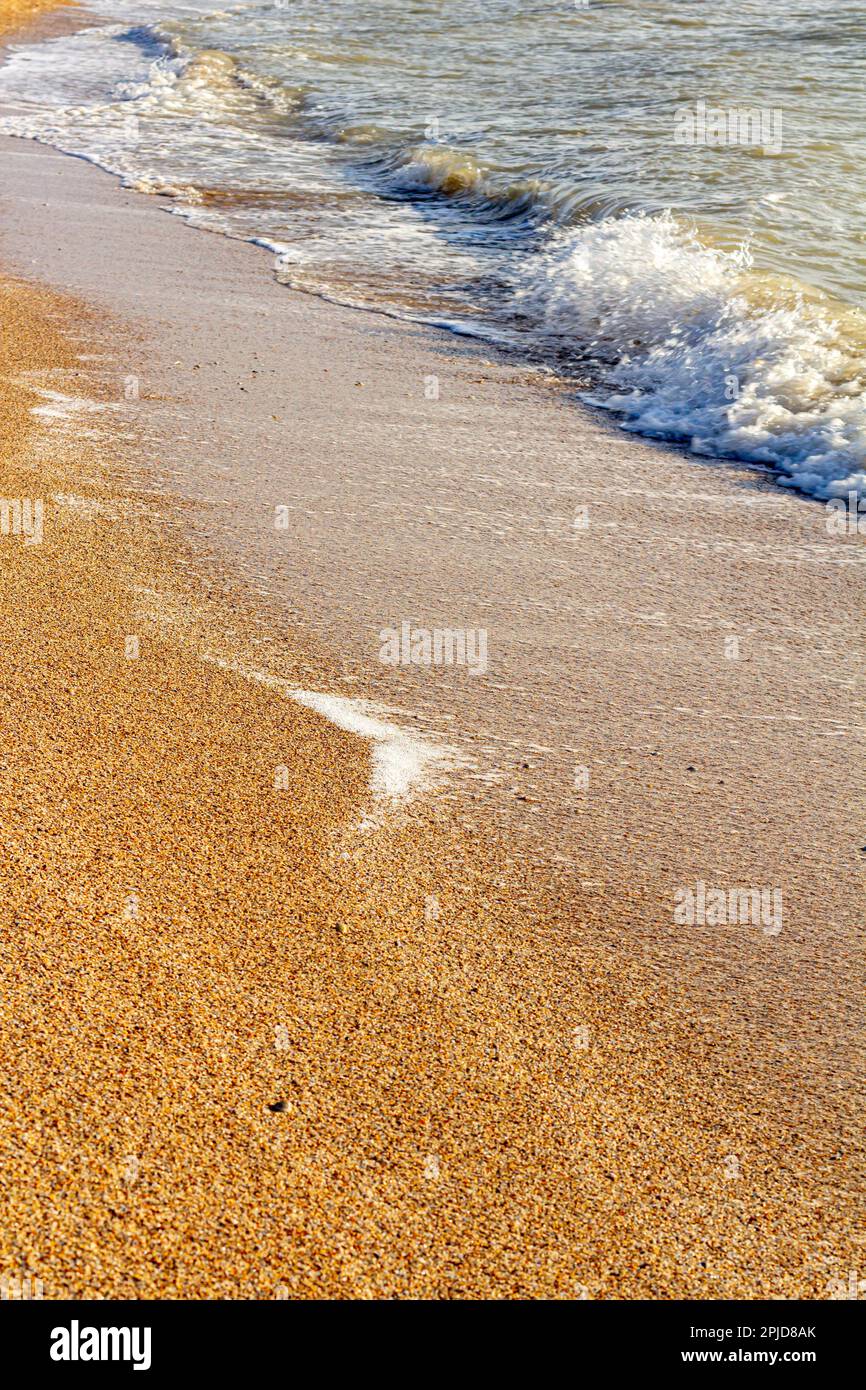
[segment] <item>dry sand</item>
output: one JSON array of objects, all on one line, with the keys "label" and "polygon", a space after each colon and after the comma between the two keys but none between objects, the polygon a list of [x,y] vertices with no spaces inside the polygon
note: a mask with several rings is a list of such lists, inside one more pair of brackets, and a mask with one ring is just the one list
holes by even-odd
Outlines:
[{"label": "dry sand", "polygon": [[64,4],[56,0],[2,0],[0,7],[0,36],[13,34],[21,30],[22,26],[30,26],[51,11],[75,8],[75,0],[65,0]]},{"label": "dry sand", "polygon": [[[752,471],[713,467],[616,435],[548,382],[476,348],[296,295],[271,281],[261,252],[189,229],[102,174],[32,144],[2,141],[3,257],[18,273],[77,294],[78,301],[8,283],[2,307],[3,496],[46,499],[43,544],[3,536],[4,857],[2,903],[4,1033],[13,1054],[4,1123],[2,1272],[41,1278],[47,1297],[513,1296],[826,1297],[829,1280],[862,1267],[862,858],[862,718],[852,614],[862,593],[863,549],[827,539],[821,512]],[[203,654],[315,688],[378,696],[476,761],[399,809],[370,804],[368,745]],[[489,675],[380,668],[377,631],[402,617],[427,626],[488,626]],[[784,888],[784,931],[673,925],[672,890],[696,880]],[[32,416],[36,387],[103,403],[68,420]],[[299,519],[288,536],[273,532],[273,507],[284,502]],[[574,763],[590,767],[592,794],[574,796]],[[744,659],[725,661],[723,638],[740,634]],[[571,527],[578,505],[590,504],[589,533]],[[426,403],[422,383],[434,372],[441,398]]]}]

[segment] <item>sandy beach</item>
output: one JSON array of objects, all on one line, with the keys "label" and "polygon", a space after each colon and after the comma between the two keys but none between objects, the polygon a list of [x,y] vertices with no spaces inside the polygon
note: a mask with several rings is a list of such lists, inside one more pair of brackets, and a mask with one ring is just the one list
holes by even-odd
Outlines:
[{"label": "sandy beach", "polygon": [[0,17],[0,46],[20,38],[30,39],[60,32],[64,27],[75,28],[88,22],[86,10],[79,13],[79,7],[75,0],[64,0],[63,4],[55,0],[4,0]]},{"label": "sandy beach", "polygon": [[3,12],[0,18],[0,33],[12,34],[29,26],[44,13],[58,8],[57,0],[4,0]]},{"label": "sandy beach", "polygon": [[[696,457],[621,433],[553,374],[483,344],[298,293],[277,281],[264,249],[186,226],[169,198],[149,197],[43,144],[0,138],[0,444],[3,497],[41,503],[41,535],[3,531],[2,1002],[5,1049],[0,1274],[40,1279],[49,1298],[819,1298],[863,1263],[863,872],[862,539],[830,536],[823,505],[779,488],[765,469]],[[383,633],[403,626],[486,634],[484,663],[383,663]],[[677,920],[677,902],[701,884],[778,892],[779,914],[752,921]]]}]

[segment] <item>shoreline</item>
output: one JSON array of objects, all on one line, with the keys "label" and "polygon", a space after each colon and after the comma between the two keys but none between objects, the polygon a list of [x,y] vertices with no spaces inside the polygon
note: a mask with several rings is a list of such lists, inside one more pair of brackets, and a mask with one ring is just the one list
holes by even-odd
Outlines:
[{"label": "shoreline", "polygon": [[[338,686],[393,710],[428,735],[457,742],[479,768],[480,797],[496,784],[513,783],[495,809],[530,831],[542,793],[559,834],[574,834],[573,770],[581,754],[593,766],[628,748],[628,794],[646,796],[661,769],[652,760],[668,740],[682,747],[681,760],[663,763],[663,805],[653,812],[653,844],[681,796],[688,805],[677,827],[694,835],[694,807],[718,797],[729,817],[741,807],[729,777],[751,783],[771,739],[774,760],[798,737],[817,777],[825,761],[836,843],[826,857],[856,884],[856,830],[846,823],[857,799],[833,807],[849,775],[833,745],[866,732],[842,694],[858,665],[842,613],[854,610],[865,556],[862,546],[827,539],[824,507],[780,489],[753,468],[707,461],[621,433],[562,395],[561,386],[511,362],[483,358],[490,348],[311,297],[273,283],[252,244],[208,234],[208,272],[196,286],[198,229],[165,215],[165,201],[119,188],[113,175],[27,141],[4,140],[3,167],[18,225],[6,231],[7,262],[50,283],[67,277],[76,293],[133,322],[150,349],[137,421],[154,447],[154,490],[182,503],[184,538],[199,562],[244,595],[267,631],[278,630],[288,614],[301,619],[310,647],[339,655]],[[481,597],[481,612],[498,626],[490,671],[480,677],[380,663],[381,630],[400,625],[391,590],[407,585],[404,606],[430,611],[430,631]],[[26,161],[36,158],[70,225],[43,266],[27,253],[34,231]],[[85,251],[93,219],[122,264],[135,265],[137,238],[146,260],[131,282],[106,276]],[[521,638],[540,641],[544,668],[535,681],[518,648],[502,657],[513,619],[511,574],[521,586]],[[557,736],[529,745],[506,705],[515,699],[548,736],[564,722],[580,737],[564,748]],[[334,418],[363,433],[357,454],[328,477]],[[552,452],[523,477],[519,430],[528,416]],[[430,367],[450,397],[425,418],[413,400]],[[591,548],[574,535],[572,508],[587,496],[597,498]],[[403,462],[408,440],[415,429],[428,437],[433,476]],[[226,363],[206,360],[209,332],[240,339]],[[700,856],[709,867],[745,849],[704,837]],[[611,685],[630,697],[629,680],[643,690],[637,710],[607,702]],[[738,665],[726,660],[723,643],[731,632],[753,648]],[[634,874],[633,848],[607,843],[618,873]],[[431,542],[459,572],[459,584],[436,573]],[[805,592],[785,596],[800,607],[776,617],[789,574]],[[600,738],[592,708],[617,721],[616,737]],[[732,881],[760,880],[747,857]],[[704,585],[707,614],[694,614],[694,587]],[[577,660],[582,684],[574,700],[566,685]],[[290,530],[274,528],[275,507],[290,514]],[[457,508],[468,488],[474,492],[465,521]],[[299,345],[315,356],[310,370],[300,368]],[[389,372],[388,353],[406,359],[396,375]],[[167,276],[178,305],[165,313]],[[390,507],[392,535],[375,529]],[[478,465],[503,469],[502,478],[479,475]],[[813,818],[808,833],[826,837],[827,828]],[[771,810],[778,831],[785,825],[782,805]],[[468,633],[479,626],[477,611],[465,614]],[[118,367],[117,391],[135,360]],[[374,583],[376,604],[362,598]]]},{"label": "shoreline", "polygon": [[[744,458],[772,473],[779,483],[820,499],[856,492],[865,479],[860,464],[862,349],[866,331],[845,247],[836,290],[826,283],[826,250],[785,235],[791,223],[784,214],[766,246],[757,227],[754,265],[748,238],[705,205],[706,235],[673,209],[687,206],[667,185],[664,166],[656,168],[656,188],[641,188],[615,216],[581,225],[580,170],[574,188],[532,176],[532,146],[517,159],[526,181],[497,183],[497,158],[462,156],[437,137],[428,149],[396,121],[364,132],[358,176],[338,129],[333,142],[303,115],[306,99],[299,98],[282,23],[272,13],[237,20],[255,50],[267,31],[275,45],[274,72],[245,70],[246,36],[237,53],[218,12],[212,27],[200,0],[178,12],[157,6],[168,27],[95,28],[48,48],[37,44],[8,63],[3,84],[11,112],[7,130],[46,139],[117,174],[139,192],[173,194],[177,215],[271,250],[279,280],[333,302],[488,340],[573,378],[571,387],[624,429],[733,463]],[[195,137],[206,108],[228,117],[235,97],[243,141],[236,145],[231,122],[211,149]],[[104,120],[93,124],[75,97],[78,64],[91,102],[108,98]],[[788,179],[787,166],[746,160],[739,175]],[[370,102],[388,101],[388,80],[372,88],[367,64],[353,73]],[[345,192],[347,219],[328,252],[325,227]],[[503,214],[509,224],[504,244],[481,233],[484,223]],[[307,77],[327,88],[329,67],[311,50]],[[163,116],[178,120],[176,150],[160,147]],[[265,118],[296,102],[300,102],[281,134]],[[147,91],[141,131],[124,100]],[[142,91],[125,81],[128,63],[141,63]],[[226,142],[234,148],[227,181],[220,151]],[[825,273],[811,285],[803,253]],[[119,105],[95,75],[102,63]],[[307,194],[302,190],[321,154],[324,161]],[[773,210],[776,197],[769,188],[756,205]],[[150,68],[148,43],[168,68]],[[666,267],[653,286],[646,278],[651,267]],[[115,17],[136,21],[136,12],[120,6]],[[556,230],[559,198],[567,225]],[[47,86],[62,103],[53,115]],[[665,207],[656,196],[664,188],[673,195]],[[775,243],[787,243],[788,270]],[[461,240],[476,248],[461,261]],[[739,375],[726,370],[740,352]],[[415,237],[432,236],[425,253]],[[580,342],[590,357],[580,364]]]},{"label": "shoreline", "polygon": [[[29,1038],[54,1037],[67,980],[81,1040],[24,1048],[13,1203],[28,1270],[60,1296],[412,1296],[653,1297],[811,1297],[856,1259],[857,1103],[857,1058],[843,1055],[857,1012],[853,867],[821,860],[856,811],[856,777],[825,734],[850,733],[821,662],[845,679],[853,658],[828,615],[854,591],[853,552],[827,546],[798,501],[730,466],[720,469],[608,430],[529,372],[410,325],[386,324],[275,285],[245,243],[208,238],[91,166],[6,138],[1,264],[98,307],[87,326],[34,290],[40,314],[67,316],[71,336],[47,338],[39,372],[77,372],[108,410],[89,418],[58,491],[100,504],[62,510],[62,547],[46,531],[38,621],[29,571],[12,566],[30,680],[12,680],[22,728],[42,687],[49,712],[69,705],[58,736],[39,712],[39,758],[25,759],[12,801],[24,867],[41,849],[45,809],[65,826],[66,764],[90,708],[72,676],[100,692],[107,731],[123,729],[127,756],[147,770],[165,837],[154,834],[82,747],[74,759],[83,794],[70,862],[50,855],[58,910],[46,913],[44,882],[25,892],[33,959],[49,958],[48,1001],[33,998],[15,952],[6,963]],[[204,649],[299,687],[360,695],[401,711],[405,726],[456,744],[476,765],[358,836],[370,770],[367,747],[267,689],[199,662]],[[495,645],[489,674],[434,684],[439,672],[382,669],[374,652],[396,596],[425,625],[490,626]],[[672,926],[672,887],[716,874],[724,882],[783,882],[798,911],[778,939]],[[742,694],[713,647],[742,620],[765,644],[781,644],[783,687],[802,703],[778,731],[759,692],[771,671],[758,648]],[[817,837],[811,856],[779,829],[807,774],[835,798],[799,826]],[[89,1115],[87,1142],[51,1079],[55,1046],[72,1047],[77,1102]],[[62,587],[78,633],[103,632],[108,647],[66,645],[47,595]],[[155,890],[142,918],[122,916],[139,844]],[[602,549],[575,551],[568,513],[589,497]],[[271,1209],[289,1212],[291,1229],[273,1235],[270,1284],[253,1275]],[[34,1168],[26,1144],[34,1095],[50,1098],[36,1132],[56,1135]],[[140,630],[158,663],[118,663],[117,641]],[[599,784],[589,805],[567,786],[582,758]],[[289,769],[292,806],[264,791],[275,765]],[[97,1036],[95,1017],[125,1042],[125,1070]],[[431,369],[441,382],[440,414],[418,408]],[[283,539],[268,522],[278,504],[303,518]],[[83,1143],[86,1179],[71,1186],[61,1173]],[[144,531],[112,543],[130,504]],[[82,337],[96,366],[76,367],[68,346]],[[37,1206],[48,1172],[57,1230]],[[788,756],[782,783],[742,806]],[[794,727],[814,699],[820,711],[805,740]],[[89,962],[93,939],[106,943],[111,971]],[[812,617],[801,643],[786,598]],[[167,748],[185,769],[186,784],[161,768]],[[586,638],[574,699],[574,631]],[[288,727],[305,752],[277,758]],[[739,568],[716,568],[709,557],[720,544]],[[699,586],[675,568],[684,545]],[[806,594],[785,591],[791,566]],[[692,625],[696,591],[708,620]]]}]

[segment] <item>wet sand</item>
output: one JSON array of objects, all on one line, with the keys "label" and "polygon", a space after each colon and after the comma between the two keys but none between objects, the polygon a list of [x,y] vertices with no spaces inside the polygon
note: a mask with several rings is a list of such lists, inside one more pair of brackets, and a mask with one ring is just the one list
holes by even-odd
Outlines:
[{"label": "wet sand", "polygon": [[[4,535],[4,718],[15,732],[4,765],[3,998],[14,1052],[2,1183],[4,1271],[42,1278],[47,1297],[826,1297],[829,1281],[862,1264],[862,813],[858,627],[863,547],[827,537],[822,509],[783,492],[758,471],[708,464],[617,434],[542,375],[447,336],[328,305],[273,283],[263,252],[195,231],[100,172],[30,143],[2,140],[2,263],[46,289],[4,291],[3,494],[47,499],[43,543]],[[370,746],[229,665],[310,689],[379,699],[403,726],[453,746],[467,762],[398,807],[370,799]],[[381,666],[379,632],[401,623],[488,630],[489,670]],[[782,888],[783,928],[674,924],[674,891],[694,882]],[[33,417],[34,385],[108,407],[60,418]]]}]

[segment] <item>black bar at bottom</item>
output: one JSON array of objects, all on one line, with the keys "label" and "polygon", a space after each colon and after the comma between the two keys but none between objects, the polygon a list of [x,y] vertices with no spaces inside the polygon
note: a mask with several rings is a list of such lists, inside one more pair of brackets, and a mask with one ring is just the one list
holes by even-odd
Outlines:
[{"label": "black bar at bottom", "polygon": [[820,1371],[822,1378],[857,1365],[863,1319],[850,1302],[617,1302],[445,1304],[330,1302],[12,1302],[0,1303],[6,1363],[15,1365],[17,1376],[32,1369],[59,1381],[130,1374],[136,1381],[148,1376],[158,1382],[188,1372],[234,1375],[327,1375],[344,1364],[351,1375],[374,1373],[379,1380],[474,1374],[488,1378],[500,1364],[515,1376],[523,1367],[538,1380],[558,1363],[558,1379],[570,1365],[575,1376],[606,1369],[614,1372],[680,1371],[698,1377],[709,1368],[762,1367],[771,1378],[790,1369]]}]

